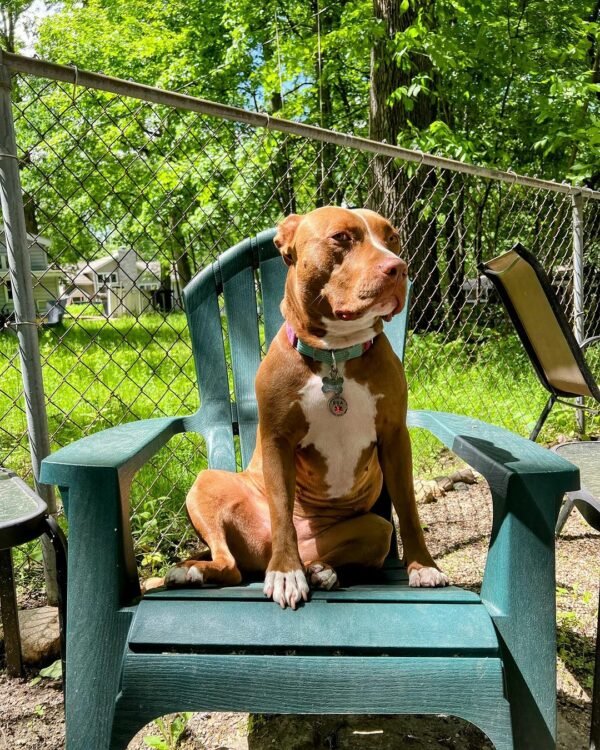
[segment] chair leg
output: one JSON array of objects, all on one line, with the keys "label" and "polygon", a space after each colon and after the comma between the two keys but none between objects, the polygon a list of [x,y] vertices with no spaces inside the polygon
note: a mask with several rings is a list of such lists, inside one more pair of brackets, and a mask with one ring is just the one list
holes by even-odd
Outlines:
[{"label": "chair leg", "polygon": [[558,537],[562,531],[563,528],[575,504],[575,502],[568,493],[560,511],[555,529],[555,535]]},{"label": "chair leg", "polygon": [[589,750],[600,750],[600,598],[599,605],[597,626],[596,639],[596,648],[595,661],[594,680],[592,700],[592,712]]},{"label": "chair leg", "polygon": [[66,686],[66,632],[67,616],[66,612],[67,602],[67,542],[64,533],[52,515],[45,518],[46,528],[45,532],[52,544],[55,553],[57,574],[58,591],[59,626],[63,684],[63,692],[65,692]]},{"label": "chair leg", "polygon": [[540,415],[536,424],[529,437],[530,441],[531,440],[535,442],[556,400],[556,396],[553,393],[549,398]]},{"label": "chair leg", "polygon": [[134,715],[129,712],[121,712],[118,699],[115,713],[109,750],[126,750],[133,737],[145,726],[154,720],[158,718],[157,712],[146,713],[141,710]]},{"label": "chair leg", "polygon": [[461,717],[478,727],[486,735],[493,745],[495,750],[513,750],[515,748],[511,723],[511,715],[508,701],[503,701],[504,705],[504,709],[500,715],[496,717],[494,724],[490,724],[490,717],[487,715],[466,715]]},{"label": "chair leg", "polygon": [[11,549],[1,549],[0,554],[0,608],[4,634],[7,669],[9,676],[23,676],[23,669],[17,604],[14,581],[14,572]]},{"label": "chair leg", "polygon": [[[503,498],[496,488],[492,489],[495,516],[492,536],[480,598],[486,606],[493,607],[492,615],[498,634],[502,653],[507,695],[512,707],[511,718],[515,750],[556,750],[556,675],[555,548],[554,529],[559,499],[551,476],[532,475],[519,484],[515,482]],[[500,507],[505,514],[503,518],[496,512]]]}]

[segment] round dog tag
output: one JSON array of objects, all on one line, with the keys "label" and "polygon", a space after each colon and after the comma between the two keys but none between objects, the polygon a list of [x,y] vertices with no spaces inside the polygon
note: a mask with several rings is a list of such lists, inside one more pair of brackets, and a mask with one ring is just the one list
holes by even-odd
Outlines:
[{"label": "round dog tag", "polygon": [[340,416],[344,415],[347,411],[348,405],[346,401],[342,396],[336,395],[329,400],[328,405],[329,409],[332,414],[336,416]]}]

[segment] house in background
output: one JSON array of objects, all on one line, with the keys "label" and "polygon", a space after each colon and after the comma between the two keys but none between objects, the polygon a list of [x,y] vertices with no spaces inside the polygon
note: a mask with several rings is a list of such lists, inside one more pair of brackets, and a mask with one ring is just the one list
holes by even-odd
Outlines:
[{"label": "house in background", "polygon": [[67,283],[62,286],[61,301],[64,305],[93,302],[102,304],[105,314],[110,317],[117,317],[125,315],[139,315],[152,307],[153,294],[161,288],[160,265],[158,261],[143,261],[133,249],[121,248],[112,254],[90,262],[82,262],[74,269]]},{"label": "house in background", "polygon": [[[34,300],[37,314],[43,316],[52,307],[59,297],[59,284],[62,274],[60,270],[49,266],[47,252],[51,242],[43,237],[27,234],[30,250],[30,254],[33,282]],[[4,231],[0,226],[0,309],[4,308],[9,312],[14,310],[13,293],[9,275],[7,253]]]},{"label": "house in background", "polygon": [[464,298],[465,305],[476,305],[485,304],[489,302],[499,302],[493,283],[485,275],[480,275],[476,278],[469,278],[464,280],[461,287]]}]

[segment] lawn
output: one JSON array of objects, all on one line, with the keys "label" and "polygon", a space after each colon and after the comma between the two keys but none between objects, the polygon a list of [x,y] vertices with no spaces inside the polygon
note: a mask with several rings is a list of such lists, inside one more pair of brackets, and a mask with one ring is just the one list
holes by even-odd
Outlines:
[{"label": "lawn", "polygon": [[[62,446],[83,435],[134,419],[192,413],[199,404],[185,316],[179,312],[166,316],[155,314],[111,320],[66,317],[64,327],[42,331],[40,341],[52,447]],[[466,337],[447,342],[441,334],[411,335],[408,342],[406,362],[411,408],[428,408],[472,415],[504,426],[526,435],[535,421],[546,398],[515,335],[492,329],[477,329]],[[132,492],[133,526],[139,560],[147,570],[158,571],[195,539],[183,509],[184,496],[198,470],[206,466],[201,441],[196,435],[175,437],[136,478]],[[24,475],[30,470],[16,337],[4,332],[0,336],[0,463]],[[417,430],[413,434],[416,476],[434,476],[450,472],[454,459],[433,438]],[[576,425],[572,411],[558,406],[541,436],[547,442],[561,433],[572,434]],[[590,426],[598,432],[598,420]]]}]

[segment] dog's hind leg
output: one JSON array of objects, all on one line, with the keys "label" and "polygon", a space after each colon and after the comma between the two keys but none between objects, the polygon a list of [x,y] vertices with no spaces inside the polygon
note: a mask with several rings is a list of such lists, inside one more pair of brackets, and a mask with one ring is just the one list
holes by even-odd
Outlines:
[{"label": "dog's hind leg", "polygon": [[222,585],[235,585],[242,580],[242,571],[265,571],[270,554],[270,525],[267,505],[245,480],[244,473],[238,474],[216,470],[207,470],[200,473],[187,496],[186,505],[189,516],[197,532],[210,548],[212,560],[208,561],[189,560],[179,564],[168,572],[165,581],[166,586],[200,585],[211,583]]}]

